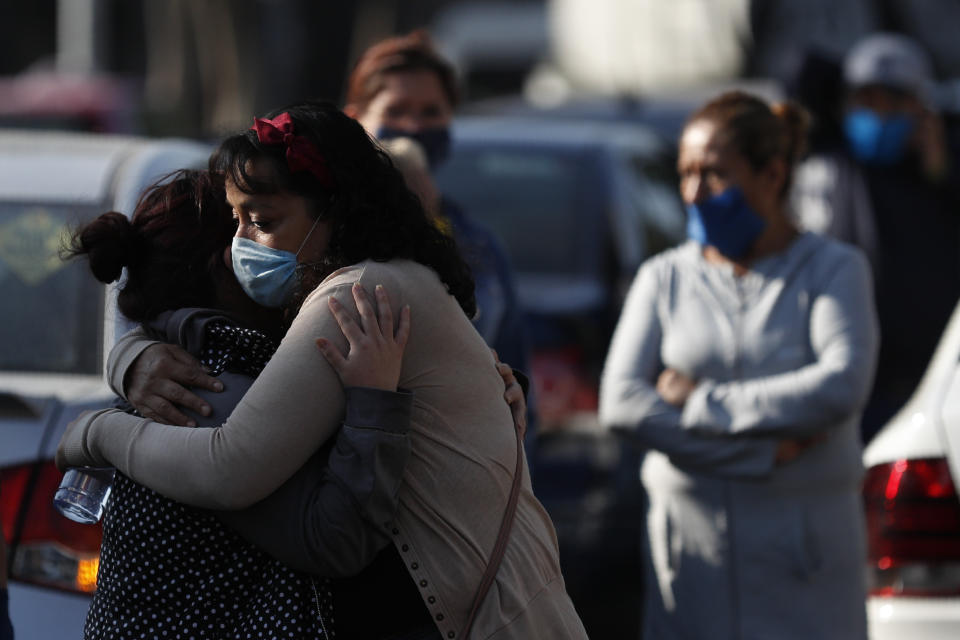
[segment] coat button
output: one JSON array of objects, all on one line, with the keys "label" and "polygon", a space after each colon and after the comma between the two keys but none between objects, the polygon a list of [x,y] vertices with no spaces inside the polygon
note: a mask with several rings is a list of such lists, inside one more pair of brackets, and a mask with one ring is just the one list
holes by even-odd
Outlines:
[{"label": "coat button", "polygon": [[438,613],[435,617],[437,621],[441,621],[444,619],[444,615],[442,613]]},{"label": "coat button", "polygon": [[419,582],[419,584],[421,587],[425,587],[428,585],[428,581],[424,579]]},{"label": "coat button", "polygon": [[428,602],[429,604],[433,604],[436,602],[436,598],[433,596],[429,596],[428,598]]},{"label": "coat button", "polygon": [[392,532],[394,535],[398,535],[399,534],[399,530],[397,528],[393,528],[392,531]]},{"label": "coat button", "polygon": [[449,631],[447,635],[447,637],[452,639],[453,638],[455,637],[455,632],[451,631]]},{"label": "coat button", "polygon": [[409,550],[409,546],[407,544],[403,544],[401,548],[401,549],[403,552],[407,552]]},{"label": "coat button", "polygon": [[413,562],[411,565],[411,569],[413,570],[417,570],[419,567],[418,563],[417,562]]}]

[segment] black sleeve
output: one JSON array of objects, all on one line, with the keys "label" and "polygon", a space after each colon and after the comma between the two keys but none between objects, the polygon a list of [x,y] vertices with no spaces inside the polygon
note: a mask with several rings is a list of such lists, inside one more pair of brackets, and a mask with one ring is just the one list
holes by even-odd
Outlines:
[{"label": "black sleeve", "polygon": [[315,574],[336,577],[353,576],[370,563],[390,541],[380,530],[393,519],[397,506],[397,494],[410,452],[408,434],[413,395],[407,392],[389,392],[365,388],[347,388],[346,419],[333,443],[316,454],[273,494],[243,511],[217,512],[220,519],[269,554],[296,569]]},{"label": "black sleeve", "polygon": [[9,601],[8,592],[5,588],[0,590],[0,640],[14,640],[12,624],[9,615]]}]

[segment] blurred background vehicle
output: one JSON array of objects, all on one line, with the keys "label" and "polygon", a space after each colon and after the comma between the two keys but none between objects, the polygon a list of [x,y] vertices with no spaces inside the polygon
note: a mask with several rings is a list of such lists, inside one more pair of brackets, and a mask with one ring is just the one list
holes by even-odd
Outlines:
[{"label": "blurred background vehicle", "polygon": [[504,243],[516,275],[519,301],[525,312],[533,350],[532,371],[542,432],[594,429],[598,378],[606,348],[627,287],[643,259],[681,241],[685,235],[685,215],[677,195],[673,150],[649,129],[634,125],[585,121],[547,121],[502,117],[462,117],[454,121],[452,157],[437,170],[437,182],[441,191],[494,231]]},{"label": "blurred background vehicle", "polygon": [[540,433],[531,465],[534,489],[556,525],[566,586],[591,637],[630,637],[639,634],[641,579],[639,553],[641,500],[636,453],[598,429],[596,413],[599,375],[626,290],[642,260],[681,241],[685,234],[685,215],[677,195],[673,151],[656,132],[638,125],[586,120],[539,120],[504,117],[461,117],[454,120],[452,156],[437,170],[437,182],[444,195],[463,205],[470,216],[491,228],[502,239],[513,267],[532,348],[531,362]]},{"label": "blurred background vehicle", "polygon": [[932,640],[955,638],[960,630],[960,308],[958,304],[926,373],[913,397],[868,445],[863,456],[867,472],[863,490],[867,517],[870,593],[867,606],[871,640],[899,639]]},{"label": "blurred background vehicle", "polygon": [[114,397],[103,381],[102,371],[108,349],[129,325],[114,312],[112,290],[95,281],[84,262],[61,262],[58,253],[63,235],[74,225],[109,210],[129,212],[145,187],[176,168],[206,166],[210,145],[182,140],[150,140],[141,138],[53,132],[0,130],[0,292],[0,312],[5,320],[0,339],[0,521],[9,557],[11,617],[17,638],[78,637],[95,586],[101,533],[100,526],[75,524],[55,511],[51,500],[62,476],[52,462],[62,430],[80,411],[108,406]]},{"label": "blurred background vehicle", "polygon": [[431,34],[444,56],[458,70],[459,82],[468,89],[471,102],[489,96],[515,93],[523,85],[530,70],[540,62],[549,48],[549,31],[547,17],[547,3],[493,0],[455,2],[441,8],[432,20]]}]

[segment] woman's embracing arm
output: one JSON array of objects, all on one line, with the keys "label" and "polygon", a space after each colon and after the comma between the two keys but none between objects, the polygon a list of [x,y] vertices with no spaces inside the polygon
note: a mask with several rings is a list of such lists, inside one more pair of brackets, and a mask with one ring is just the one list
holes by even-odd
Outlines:
[{"label": "woman's embracing arm", "polygon": [[[343,416],[345,403],[343,388],[335,370],[317,349],[316,338],[323,338],[346,354],[348,343],[328,305],[328,298],[334,295],[358,322],[359,316],[352,300],[351,285],[362,276],[362,265],[342,270],[311,295],[266,367],[223,425],[212,429],[193,429],[165,425],[114,411],[87,414],[68,427],[57,460],[63,466],[109,463],[139,482],[171,498],[198,506],[220,509],[245,508],[271,494],[337,431]],[[385,283],[390,294],[401,294],[389,283]]]},{"label": "woman's embracing arm", "polygon": [[248,540],[291,567],[305,572],[333,577],[353,576],[370,563],[390,541],[381,531],[384,523],[393,521],[398,504],[397,498],[410,452],[408,430],[413,398],[410,392],[391,392],[365,387],[347,387],[347,415],[332,447],[326,447],[316,454],[273,494],[243,511],[217,511],[218,517]]}]

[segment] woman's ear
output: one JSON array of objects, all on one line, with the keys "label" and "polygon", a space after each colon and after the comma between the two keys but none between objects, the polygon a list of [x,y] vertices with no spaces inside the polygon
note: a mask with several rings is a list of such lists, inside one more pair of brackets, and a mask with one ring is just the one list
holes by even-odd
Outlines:
[{"label": "woman's ear", "polygon": [[766,183],[770,191],[778,200],[787,181],[788,176],[787,162],[781,157],[774,157],[761,172],[763,179]]},{"label": "woman's ear", "polygon": [[343,112],[349,117],[354,119],[358,119],[360,111],[354,103],[348,103],[343,108]]}]

